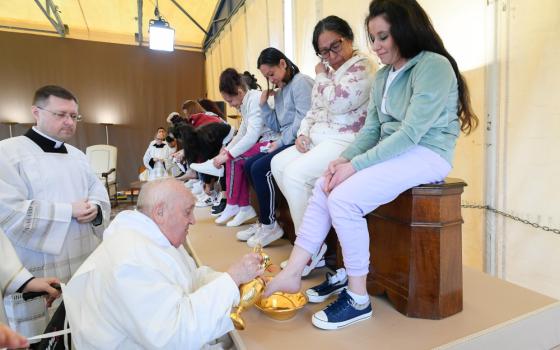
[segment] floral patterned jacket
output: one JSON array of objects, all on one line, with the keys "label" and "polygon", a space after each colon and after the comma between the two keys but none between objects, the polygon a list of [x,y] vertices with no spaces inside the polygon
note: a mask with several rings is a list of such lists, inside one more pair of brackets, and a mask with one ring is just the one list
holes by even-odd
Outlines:
[{"label": "floral patterned jacket", "polygon": [[316,76],[315,83],[312,90],[312,106],[301,123],[297,135],[304,135],[309,137],[311,133],[326,134],[357,133],[364,124],[367,113],[368,102],[375,71],[374,64],[369,57],[357,51],[353,57],[348,60],[336,71],[331,70],[327,73],[321,73]]}]

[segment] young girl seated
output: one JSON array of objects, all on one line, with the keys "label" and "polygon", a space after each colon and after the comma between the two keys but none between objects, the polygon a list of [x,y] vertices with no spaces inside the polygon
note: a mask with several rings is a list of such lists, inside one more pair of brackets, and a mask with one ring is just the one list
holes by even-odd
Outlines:
[{"label": "young girl seated", "polygon": [[231,227],[238,226],[255,217],[256,213],[249,201],[249,187],[247,178],[244,172],[245,160],[259,153],[261,148],[278,138],[278,134],[265,127],[259,104],[261,93],[255,77],[248,72],[240,74],[233,68],[229,68],[221,73],[219,86],[222,97],[230,106],[238,109],[242,117],[242,122],[237,134],[229,144],[213,160],[213,165],[218,168],[226,163],[227,204],[225,209],[215,222],[220,225],[226,223]]}]

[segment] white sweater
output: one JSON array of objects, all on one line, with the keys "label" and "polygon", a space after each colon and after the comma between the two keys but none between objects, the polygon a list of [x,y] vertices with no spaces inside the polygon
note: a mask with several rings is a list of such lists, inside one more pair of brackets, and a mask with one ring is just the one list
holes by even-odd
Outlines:
[{"label": "white sweater", "polygon": [[246,152],[262,138],[262,141],[267,141],[274,140],[279,137],[267,127],[265,126],[263,118],[261,114],[261,109],[259,105],[260,97],[262,92],[257,90],[248,90],[244,97],[240,109],[242,120],[240,127],[236,135],[226,148],[234,159]]}]

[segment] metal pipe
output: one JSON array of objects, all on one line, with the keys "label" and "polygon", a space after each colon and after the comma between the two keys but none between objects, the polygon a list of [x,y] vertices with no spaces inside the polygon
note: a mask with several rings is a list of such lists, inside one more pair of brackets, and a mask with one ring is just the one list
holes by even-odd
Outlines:
[{"label": "metal pipe", "polygon": [[137,0],[137,4],[138,18],[137,17],[138,25],[138,45],[142,47],[143,37],[142,27],[143,15],[143,0]]},{"label": "metal pipe", "polygon": [[66,31],[64,25],[61,20],[56,10],[56,6],[52,3],[52,0],[46,0],[46,5],[50,12],[51,7],[53,8],[52,9],[55,14],[57,21],[54,20],[49,14],[45,8],[41,3],[40,0],[35,0],[36,3],[47,18],[61,37],[65,37]]},{"label": "metal pipe", "polygon": [[188,17],[199,29],[207,35],[208,35],[208,32],[185,10],[174,0],[171,0],[172,3],[176,5],[176,7]]},{"label": "metal pipe", "polygon": [[47,30],[38,29],[22,27],[10,26],[4,25],[0,25],[0,28],[14,30],[23,31],[34,32],[43,33],[54,34],[58,34],[58,32],[57,31]]}]

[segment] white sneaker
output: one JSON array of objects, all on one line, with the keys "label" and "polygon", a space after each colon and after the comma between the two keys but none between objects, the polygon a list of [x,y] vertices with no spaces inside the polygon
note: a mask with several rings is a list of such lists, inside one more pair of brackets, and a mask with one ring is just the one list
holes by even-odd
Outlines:
[{"label": "white sneaker", "polygon": [[216,168],[213,164],[212,158],[203,163],[194,163],[190,164],[190,168],[200,173],[211,175],[219,177],[223,177],[224,175],[224,168],[222,165],[220,168]]},{"label": "white sneaker", "polygon": [[238,240],[242,241],[246,241],[250,238],[255,235],[256,231],[257,233],[261,226],[261,224],[257,221],[256,223],[251,225],[248,229],[240,231],[237,232],[236,237]]},{"label": "white sneaker", "polygon": [[221,205],[220,204],[221,202],[224,197],[224,196],[222,191],[219,191],[212,205],[213,206]]},{"label": "white sneaker", "polygon": [[[324,258],[325,252],[326,254],[327,247],[325,243],[323,243],[317,253],[311,256],[303,270],[302,275],[302,277],[306,277],[313,269],[320,267],[325,266],[325,262]],[[318,266],[321,261],[323,262],[323,266]]]},{"label": "white sneaker", "polygon": [[239,211],[232,220],[227,223],[226,226],[231,227],[235,227],[239,226],[252,219],[256,217],[256,213],[252,206],[248,205],[250,206],[241,207]]},{"label": "white sneaker", "polygon": [[[302,277],[304,277],[308,275],[313,269],[324,267],[326,266],[326,262],[324,258],[321,258],[313,268],[310,267],[310,263],[312,260],[310,259],[308,263],[304,268],[302,275]],[[280,267],[281,269],[285,269],[288,263],[288,259],[280,263]]]},{"label": "white sneaker", "polygon": [[215,223],[219,225],[223,225],[224,224],[239,213],[240,209],[238,205],[226,205],[226,207],[219,217],[215,220]]},{"label": "white sneaker", "polygon": [[248,247],[254,248],[258,244],[264,247],[275,241],[279,239],[283,236],[284,232],[282,228],[281,228],[276,221],[271,228],[265,227],[267,226],[262,225],[257,233],[255,233],[252,237],[247,240]]},{"label": "white sneaker", "polygon": [[195,205],[197,207],[205,207],[212,206],[215,199],[218,195],[215,191],[211,191],[210,195],[204,193],[200,196]]},{"label": "white sneaker", "polygon": [[192,188],[191,192],[195,195],[199,195],[203,193],[203,184],[201,180],[197,180],[192,184]]}]

